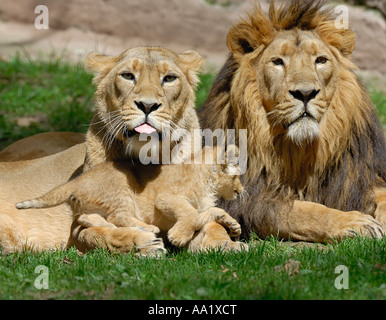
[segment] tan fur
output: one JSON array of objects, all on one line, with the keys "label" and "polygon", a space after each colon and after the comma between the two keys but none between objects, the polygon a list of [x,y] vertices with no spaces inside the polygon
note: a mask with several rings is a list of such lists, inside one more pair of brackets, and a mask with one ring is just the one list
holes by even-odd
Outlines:
[{"label": "tan fur", "polygon": [[[198,82],[197,72],[202,64],[202,59],[196,52],[189,51],[179,55],[162,48],[141,48],[129,49],[116,57],[94,54],[90,54],[87,61],[88,68],[95,73],[95,82],[98,90],[95,95],[96,113],[86,137],[86,146],[82,144],[59,153],[49,143],[37,154],[28,154],[34,158],[45,152],[52,155],[35,160],[0,164],[0,241],[3,252],[12,252],[25,246],[39,250],[52,249],[66,245],[76,245],[79,250],[86,251],[100,245],[112,251],[125,252],[137,249],[141,254],[148,254],[161,248],[163,244],[159,242],[153,233],[127,227],[113,228],[109,225],[95,225],[92,220],[88,221],[90,228],[80,224],[75,220],[72,224],[72,212],[66,204],[53,208],[44,209],[37,215],[33,209],[17,213],[14,203],[46,193],[54,187],[65,183],[84,169],[80,166],[84,161],[86,153],[86,171],[98,164],[108,161],[128,159],[130,161],[138,159],[139,148],[143,145],[136,136],[127,135],[128,132],[146,120],[143,112],[136,107],[135,100],[163,105],[150,114],[147,121],[159,131],[171,128],[172,133],[181,128],[190,133],[199,126],[198,119],[194,109],[194,89]],[[225,247],[232,242],[224,227],[220,223],[210,222],[210,228],[204,226],[189,244],[189,250],[195,250],[216,247]],[[189,141],[177,136],[171,147],[182,141],[182,150],[185,156],[201,147],[201,141]],[[134,73],[137,80],[134,84],[122,77],[122,73]],[[13,153],[23,153],[21,144],[17,143],[10,147]],[[177,76],[174,82],[162,83],[169,72]],[[54,144],[58,133],[51,133],[48,142]],[[37,136],[29,138],[30,142],[48,141]],[[9,154],[4,157],[4,161],[12,160]]]},{"label": "tan fur", "polygon": [[[147,141],[139,141],[139,134],[133,134],[136,127],[146,122],[155,128],[159,134],[168,131],[185,130],[193,135],[193,130],[199,128],[199,122],[194,109],[195,95],[194,90],[199,81],[197,74],[203,63],[202,59],[195,51],[188,51],[182,54],[178,55],[169,50],[157,47],[141,47],[127,50],[118,56],[114,57],[93,53],[89,55],[86,64],[89,70],[95,73],[94,83],[98,86],[95,94],[96,112],[87,133],[87,157],[85,163],[85,171],[98,164],[108,161],[121,160],[127,158],[137,158],[141,149]],[[147,104],[160,106],[148,115],[137,105],[142,102]],[[201,141],[192,141],[193,152],[200,147]],[[172,149],[182,137],[178,136],[170,142]],[[163,80],[169,76],[176,76],[174,81],[167,82]],[[158,149],[162,161],[162,142]],[[133,79],[125,79],[124,74],[130,74]],[[183,146],[183,150],[192,146]],[[186,144],[190,142],[181,141]]]},{"label": "tan fur", "polygon": [[54,208],[21,212],[15,208],[15,203],[27,198],[31,198],[39,194],[47,192],[57,185],[67,182],[77,169],[80,173],[85,154],[85,144],[79,144],[69,149],[50,156],[33,160],[0,163],[0,245],[4,254],[18,250],[22,250],[24,246],[36,250],[46,250],[65,247],[68,242],[73,216],[71,209],[65,204]]},{"label": "tan fur", "polygon": [[[373,194],[374,186],[385,190],[385,141],[374,107],[352,70],[356,68],[350,60],[355,43],[354,33],[349,29],[337,29],[334,25],[334,18],[329,9],[321,9],[323,2],[292,0],[279,7],[271,3],[268,18],[258,6],[249,17],[232,27],[226,39],[231,55],[216,79],[207,101],[200,112],[202,128],[220,129],[248,129],[248,169],[244,177],[244,184],[251,195],[249,203],[239,207],[230,205],[226,206],[235,216],[243,219],[246,232],[253,230],[261,236],[277,234],[284,238],[314,241],[323,241],[327,238],[334,237],[339,239],[358,233],[379,237],[383,235],[382,226],[373,218],[375,207],[377,220],[384,224],[386,211]],[[309,96],[309,101],[301,101]]]},{"label": "tan fur", "polygon": [[[230,229],[230,236],[239,236],[241,232],[240,225],[223,210],[218,208],[213,209],[219,196],[227,200],[233,200],[244,191],[238,175],[231,175],[227,173],[238,169],[226,158],[226,164],[205,164],[203,160],[209,155],[214,158],[212,148],[205,148],[200,160],[201,164],[157,165],[135,165],[125,162],[110,162],[99,165],[85,173],[76,179],[54,189],[39,198],[17,203],[16,207],[20,209],[54,207],[66,201],[70,202],[73,212],[81,214],[77,222],[85,227],[139,227],[147,231],[157,233],[161,230],[168,232],[168,237],[172,244],[179,247],[187,245],[192,239],[195,232],[201,230],[205,224],[211,221],[215,221]],[[95,216],[94,212],[99,212],[105,219],[93,223],[84,214]],[[231,241],[228,247],[240,248],[239,244]],[[228,148],[228,152],[234,152],[232,148]]]},{"label": "tan fur", "polygon": [[22,139],[16,142],[4,149],[0,152],[0,162],[18,161],[35,159],[51,155],[65,150],[77,144],[83,143],[85,140],[85,135],[80,133],[66,132],[49,132],[45,133],[37,134],[36,135]]}]

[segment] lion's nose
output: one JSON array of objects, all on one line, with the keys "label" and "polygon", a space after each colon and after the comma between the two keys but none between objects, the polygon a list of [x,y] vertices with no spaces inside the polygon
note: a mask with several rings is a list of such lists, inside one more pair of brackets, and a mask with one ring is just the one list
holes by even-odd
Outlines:
[{"label": "lion's nose", "polygon": [[147,115],[154,111],[155,111],[160,108],[162,104],[159,103],[139,101],[140,102],[134,101],[137,107]]},{"label": "lion's nose", "polygon": [[300,90],[292,91],[290,90],[289,92],[294,98],[299,100],[303,102],[305,104],[309,103],[308,102],[316,97],[320,91],[321,90],[317,90],[313,89],[314,90]]}]

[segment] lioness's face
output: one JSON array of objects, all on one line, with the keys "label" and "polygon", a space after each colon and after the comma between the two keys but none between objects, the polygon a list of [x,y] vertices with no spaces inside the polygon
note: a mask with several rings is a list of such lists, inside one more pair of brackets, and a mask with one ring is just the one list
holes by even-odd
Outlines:
[{"label": "lioness's face", "polygon": [[319,136],[319,126],[327,110],[334,91],[333,76],[336,59],[331,51],[315,32],[309,31],[292,30],[279,33],[275,39],[262,54],[259,63],[258,77],[264,93],[263,103],[271,123],[279,132],[284,134],[296,144],[310,143]]},{"label": "lioness's face", "polygon": [[192,51],[177,55],[167,49],[147,47],[140,47],[128,50],[117,57],[112,57],[97,55],[89,57],[88,65],[92,70],[96,59],[101,59],[102,63],[97,71],[96,81],[98,85],[96,96],[99,117],[103,122],[107,132],[116,139],[123,141],[126,146],[130,148],[129,153],[136,153],[147,142],[146,135],[155,135],[162,140],[162,134],[173,132],[178,129],[184,129],[190,131],[198,126],[198,121],[194,112],[194,88],[198,81],[197,73],[202,64],[202,59],[196,52]]},{"label": "lioness's face", "polygon": [[115,79],[114,83],[114,87],[117,97],[121,102],[116,105],[112,105],[113,111],[119,111],[124,124],[124,130],[122,130],[122,135],[131,136],[141,133],[148,133],[157,132],[161,133],[163,128],[168,127],[174,123],[173,118],[179,112],[182,105],[176,102],[180,94],[188,95],[188,84],[184,74],[177,64],[176,59],[172,59],[159,52],[143,52],[137,53],[129,52],[127,56],[115,67],[113,71]]}]

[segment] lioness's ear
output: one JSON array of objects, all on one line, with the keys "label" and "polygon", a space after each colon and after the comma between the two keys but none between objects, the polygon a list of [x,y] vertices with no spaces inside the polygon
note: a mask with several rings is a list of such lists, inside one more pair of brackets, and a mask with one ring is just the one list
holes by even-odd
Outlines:
[{"label": "lioness's ear", "polygon": [[179,63],[186,75],[189,83],[191,84],[193,88],[197,88],[196,87],[200,81],[198,75],[204,63],[204,60],[196,51],[190,50],[178,55]]},{"label": "lioness's ear", "polygon": [[105,55],[94,52],[92,52],[87,56],[86,63],[86,68],[91,72],[95,74],[99,74],[103,72],[104,73],[109,71],[116,65],[119,60],[119,57]]}]

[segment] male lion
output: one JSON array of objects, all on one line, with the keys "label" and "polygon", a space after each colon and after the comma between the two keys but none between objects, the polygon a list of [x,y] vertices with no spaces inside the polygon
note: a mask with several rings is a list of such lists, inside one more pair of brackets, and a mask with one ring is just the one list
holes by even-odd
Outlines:
[{"label": "male lion", "polygon": [[232,27],[227,37],[230,56],[216,78],[208,98],[200,112],[202,128],[220,129],[248,129],[248,167],[243,182],[250,196],[247,203],[226,203],[224,208],[242,222],[243,230],[247,233],[254,230],[261,238],[273,234],[285,239],[291,239],[322,242],[331,238],[340,239],[357,234],[381,237],[386,226],[386,156],[384,135],[374,107],[353,71],[357,67],[349,60],[354,47],[354,33],[349,29],[337,29],[331,9],[322,8],[324,1],[308,1],[292,0],[278,7],[274,4],[270,5],[268,17],[258,7],[244,20]]},{"label": "male lion", "polygon": [[[67,150],[45,157],[39,157],[53,150],[52,146],[33,155],[33,160],[0,163],[0,242],[3,252],[10,252],[21,249],[25,246],[40,250],[61,247],[68,244],[75,244],[80,250],[85,251],[101,245],[113,251],[126,252],[136,248],[143,254],[163,246],[153,233],[126,227],[115,228],[99,227],[85,228],[72,221],[73,215],[68,205],[64,204],[54,208],[42,209],[37,215],[34,209],[18,212],[15,207],[15,203],[44,193],[76,176],[83,171],[84,160],[86,171],[103,162],[119,160],[138,161],[142,148],[147,143],[140,138],[161,138],[160,144],[156,144],[151,155],[158,154],[160,158],[165,156],[163,145],[167,136],[167,131],[171,131],[169,149],[179,146],[176,163],[201,146],[201,141],[193,141],[187,136],[194,136],[193,130],[200,127],[194,108],[195,97],[194,90],[198,82],[197,74],[203,62],[198,53],[190,51],[180,54],[158,47],[142,47],[127,50],[116,57],[91,53],[87,61],[88,68],[96,74],[94,80],[97,85],[95,100],[97,111],[86,137],[86,143],[77,145]],[[191,249],[239,245],[231,240],[225,228],[212,220],[203,227],[189,245]],[[35,140],[41,142],[46,138],[41,137],[29,138],[29,144]],[[54,139],[56,134],[50,134],[49,138]],[[20,152],[20,157],[25,159],[25,155]]]}]

